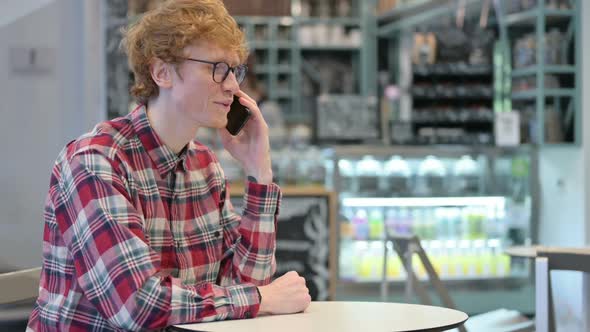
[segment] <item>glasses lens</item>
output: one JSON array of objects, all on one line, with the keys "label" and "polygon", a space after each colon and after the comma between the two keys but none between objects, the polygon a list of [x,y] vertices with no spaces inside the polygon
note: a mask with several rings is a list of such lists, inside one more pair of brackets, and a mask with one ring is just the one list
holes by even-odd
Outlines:
[{"label": "glasses lens", "polygon": [[227,75],[229,71],[229,65],[225,63],[221,62],[218,62],[214,68],[214,70],[213,77],[215,82],[219,83],[223,82]]},{"label": "glasses lens", "polygon": [[240,65],[236,67],[234,73],[238,84],[241,84],[245,77],[247,72],[247,66],[245,65]]}]

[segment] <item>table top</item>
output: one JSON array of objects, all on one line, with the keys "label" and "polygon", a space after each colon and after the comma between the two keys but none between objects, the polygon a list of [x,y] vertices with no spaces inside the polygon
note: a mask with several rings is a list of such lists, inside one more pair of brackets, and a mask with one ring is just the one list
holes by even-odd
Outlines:
[{"label": "table top", "polygon": [[371,302],[312,302],[305,312],[296,314],[260,316],[253,319],[233,320],[206,323],[174,325],[179,331],[206,331],[217,332],[234,331],[247,332],[251,331],[262,332],[270,331],[293,332],[307,331],[314,332],[329,332],[333,331],[344,332],[373,331],[377,332],[406,331],[442,331],[458,327],[468,319],[467,314],[457,310],[440,307],[410,304]]},{"label": "table top", "polygon": [[510,247],[505,250],[505,253],[511,256],[518,257],[532,258],[536,258],[539,252],[547,253],[560,254],[568,254],[579,255],[583,256],[590,255],[590,247],[562,247],[552,246],[532,245],[530,246],[516,246]]},{"label": "table top", "polygon": [[509,247],[505,249],[505,253],[508,255],[516,257],[533,258],[535,258],[537,254],[537,250],[543,247],[539,245],[535,245],[533,246],[517,246]]}]

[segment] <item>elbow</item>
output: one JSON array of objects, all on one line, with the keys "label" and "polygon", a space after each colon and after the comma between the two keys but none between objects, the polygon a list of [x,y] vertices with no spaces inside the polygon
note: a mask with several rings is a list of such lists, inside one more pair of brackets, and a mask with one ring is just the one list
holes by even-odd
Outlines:
[{"label": "elbow", "polygon": [[115,327],[127,331],[141,331],[162,329],[168,326],[168,315],[155,308],[155,307],[146,314],[145,310],[138,307],[128,311],[124,309],[117,315],[108,320]]},{"label": "elbow", "polygon": [[167,287],[166,282],[163,286],[161,278],[155,277],[147,279],[149,280],[118,308],[118,311],[109,317],[109,322],[117,328],[128,331],[140,331],[162,329],[168,326],[169,319],[171,314],[171,287]]}]

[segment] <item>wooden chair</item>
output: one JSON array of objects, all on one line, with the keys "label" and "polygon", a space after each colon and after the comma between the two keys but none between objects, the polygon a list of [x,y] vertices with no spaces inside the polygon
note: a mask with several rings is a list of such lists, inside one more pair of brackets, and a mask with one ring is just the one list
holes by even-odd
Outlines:
[{"label": "wooden chair", "polygon": [[535,268],[535,284],[536,288],[535,305],[536,312],[535,319],[536,332],[552,332],[556,331],[555,318],[551,290],[551,281],[550,272],[553,270],[576,271],[586,273],[590,273],[590,248],[568,248],[546,247],[540,247],[536,249]]},{"label": "wooden chair", "polygon": [[10,327],[21,326],[26,323],[31,312],[35,301],[38,295],[41,268],[34,268],[30,269],[22,270],[0,274],[0,330],[5,331]]}]

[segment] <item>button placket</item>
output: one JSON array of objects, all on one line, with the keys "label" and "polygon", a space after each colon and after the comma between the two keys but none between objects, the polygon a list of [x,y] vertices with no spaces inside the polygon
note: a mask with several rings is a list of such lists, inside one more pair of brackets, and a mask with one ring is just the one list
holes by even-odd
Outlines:
[{"label": "button placket", "polygon": [[174,244],[176,248],[180,248],[180,241],[175,237],[179,236],[176,233],[176,228],[177,222],[180,218],[179,213],[179,207],[177,202],[178,196],[178,194],[174,191],[172,195],[172,213],[171,228],[174,239]]}]

